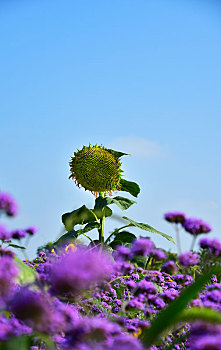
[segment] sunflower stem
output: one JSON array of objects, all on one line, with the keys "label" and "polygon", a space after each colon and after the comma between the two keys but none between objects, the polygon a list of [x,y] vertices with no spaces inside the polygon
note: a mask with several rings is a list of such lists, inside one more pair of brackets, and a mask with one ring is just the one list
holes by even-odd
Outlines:
[{"label": "sunflower stem", "polygon": [[[99,232],[99,240],[101,243],[102,245],[104,242],[104,233],[105,217],[105,210],[103,207],[102,212],[102,216],[100,220],[101,228]],[[104,194],[102,193],[99,194],[99,195],[104,198]]]}]

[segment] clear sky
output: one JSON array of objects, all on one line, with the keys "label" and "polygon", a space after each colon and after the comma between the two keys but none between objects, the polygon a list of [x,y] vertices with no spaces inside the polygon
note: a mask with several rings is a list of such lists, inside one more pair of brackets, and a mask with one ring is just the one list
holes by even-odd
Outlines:
[{"label": "clear sky", "polygon": [[[125,178],[140,183],[141,191],[136,204],[123,214],[137,221],[147,223],[168,234],[173,234],[173,228],[163,220],[163,213],[172,210],[182,210],[189,216],[202,218],[213,226],[212,236],[221,238],[221,166],[220,162],[221,136],[221,2],[213,0],[93,0],[13,0],[0,0],[0,117],[1,121],[0,176],[0,186],[2,190],[12,193],[20,205],[20,216],[10,220],[2,219],[11,228],[24,228],[33,224],[39,228],[39,233],[31,241],[28,251],[30,256],[34,256],[37,246],[55,239],[62,230],[61,215],[85,204],[92,207],[94,198],[90,193],[76,188],[73,181],[69,180],[69,160],[74,151],[90,142],[100,144],[133,154],[122,159]],[[150,234],[157,246],[174,249],[166,240]],[[188,250],[190,243],[189,234],[182,232],[183,249]],[[121,223],[115,221],[107,223],[107,232]],[[145,232],[134,230],[138,235]],[[114,212],[120,216],[120,209]]]}]

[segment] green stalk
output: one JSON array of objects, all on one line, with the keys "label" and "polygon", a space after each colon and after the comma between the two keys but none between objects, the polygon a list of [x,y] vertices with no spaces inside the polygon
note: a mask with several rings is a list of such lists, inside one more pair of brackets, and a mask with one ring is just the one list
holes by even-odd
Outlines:
[{"label": "green stalk", "polygon": [[106,240],[105,243],[106,244],[110,241],[111,237],[117,233],[119,231],[127,227],[131,226],[131,224],[128,224],[124,226],[113,231]]},{"label": "green stalk", "polygon": [[[99,231],[99,240],[101,243],[102,245],[104,242],[104,233],[105,217],[105,210],[103,207],[102,212],[102,216],[100,220],[101,228]],[[102,193],[100,193],[100,196],[104,198],[104,194]]]}]

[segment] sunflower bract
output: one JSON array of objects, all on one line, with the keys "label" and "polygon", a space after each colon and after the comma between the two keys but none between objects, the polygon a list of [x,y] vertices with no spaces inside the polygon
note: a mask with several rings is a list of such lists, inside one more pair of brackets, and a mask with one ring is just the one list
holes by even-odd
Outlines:
[{"label": "sunflower bract", "polygon": [[77,185],[81,186],[90,191],[94,194],[103,193],[109,193],[112,191],[121,189],[119,184],[121,177],[121,164],[119,160],[111,150],[107,150],[102,146],[93,146],[89,145],[88,147],[84,146],[82,150],[78,150],[71,159],[70,164],[70,169],[71,173],[70,178],[74,179]]}]

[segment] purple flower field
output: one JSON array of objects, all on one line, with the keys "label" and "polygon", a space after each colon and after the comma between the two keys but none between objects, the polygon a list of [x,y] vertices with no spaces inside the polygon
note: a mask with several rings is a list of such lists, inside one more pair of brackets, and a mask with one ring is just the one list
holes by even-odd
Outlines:
[{"label": "purple flower field", "polygon": [[[190,251],[180,254],[171,253],[154,246],[153,242],[147,238],[134,239],[129,243],[113,244],[116,238],[112,239],[110,245],[92,244],[88,246],[67,241],[58,248],[46,246],[39,248],[37,257],[32,261],[18,259],[10,247],[19,249],[13,240],[20,243],[24,237],[35,235],[38,230],[34,227],[10,231],[1,223],[0,228],[0,236],[2,243],[0,253],[0,303],[1,307],[0,324],[0,349],[29,349],[33,350],[48,349],[72,349],[87,350],[91,349],[124,350],[186,349],[199,350],[210,349],[221,350],[221,243],[218,239],[202,238],[196,251]],[[205,234],[211,230],[211,226],[199,219],[188,219],[184,213],[173,212],[165,214],[165,219],[170,223],[181,226],[192,235]],[[183,291],[194,285],[194,281],[211,269],[216,269],[217,273],[211,273],[200,290],[190,296],[186,306],[182,306]],[[0,208],[2,213],[11,216],[17,214],[17,205],[10,195],[0,192]],[[175,301],[179,301],[181,309],[173,320],[165,320],[161,317]],[[160,321],[162,326],[155,335],[154,322]],[[152,338],[147,336],[151,330]]]},{"label": "purple flower field", "polygon": [[[35,226],[9,231],[6,226],[0,223],[0,350],[43,350],[47,349],[68,350],[171,350],[175,349],[204,350],[221,350],[221,241],[202,236],[199,248],[195,248],[196,236],[207,234],[213,229],[209,224],[198,218],[189,218],[183,212],[170,212],[165,214],[164,219],[175,227],[178,254],[156,247],[152,240],[144,236],[146,231],[152,234],[157,234],[174,243],[173,238],[147,224],[137,222],[125,216],[122,218],[128,223],[114,230],[107,238],[105,232],[105,219],[112,215],[111,205],[115,204],[122,210],[126,210],[136,202],[121,196],[112,197],[112,191],[118,190],[127,192],[134,197],[138,196],[140,189],[136,183],[121,178],[121,163],[119,158],[126,154],[97,146],[88,146],[74,154],[70,163],[71,177],[79,187],[83,187],[96,196],[94,208],[82,207],[62,215],[62,221],[67,232],[56,241],[38,248],[35,260],[19,259],[16,253],[18,249],[25,254],[25,242],[39,232]],[[0,213],[10,217],[17,215],[19,207],[11,195],[0,191]],[[181,253],[180,230],[184,230],[193,237],[190,251]],[[138,237],[128,230],[135,226],[145,233]],[[98,233],[98,239],[93,241],[87,233],[96,228]],[[82,235],[89,240],[89,244],[84,243],[78,239]]]}]

